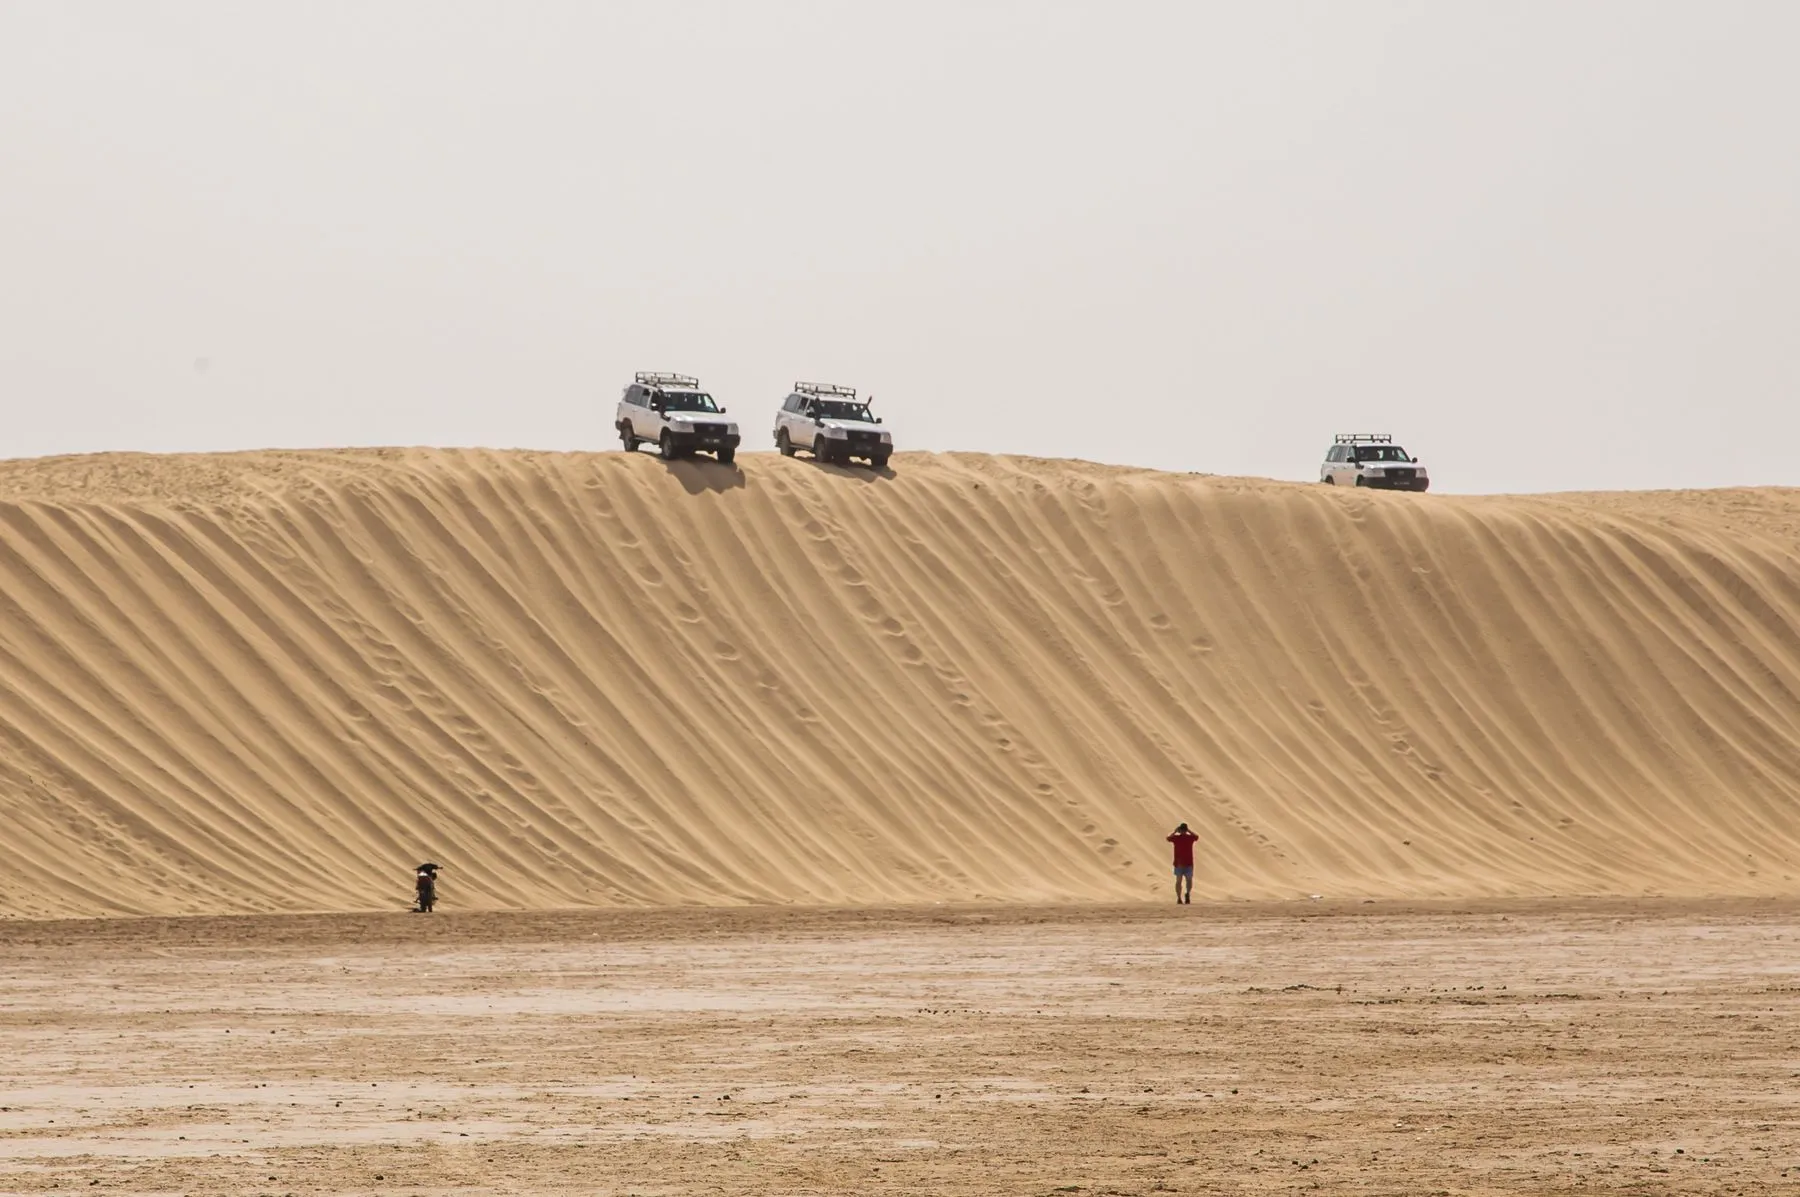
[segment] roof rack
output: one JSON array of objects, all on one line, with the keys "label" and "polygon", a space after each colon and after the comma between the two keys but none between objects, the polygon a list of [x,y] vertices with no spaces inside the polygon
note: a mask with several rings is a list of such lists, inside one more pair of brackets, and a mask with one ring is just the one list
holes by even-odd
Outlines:
[{"label": "roof rack", "polygon": [[698,388],[700,382],[696,377],[675,373],[649,372],[636,372],[635,381],[639,384],[654,388],[675,387]]},{"label": "roof rack", "polygon": [[1356,433],[1352,434],[1338,434],[1335,438],[1335,444],[1393,444],[1393,438],[1391,434],[1371,434]]},{"label": "roof rack", "polygon": [[796,382],[793,389],[798,393],[815,396],[837,396],[855,400],[856,394],[855,388],[826,383]]}]

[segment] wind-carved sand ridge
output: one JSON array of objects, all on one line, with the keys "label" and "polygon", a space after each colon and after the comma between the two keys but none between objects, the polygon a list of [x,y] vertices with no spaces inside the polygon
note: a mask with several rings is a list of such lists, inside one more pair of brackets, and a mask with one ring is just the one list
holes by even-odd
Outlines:
[{"label": "wind-carved sand ridge", "polygon": [[531,908],[642,903],[904,903],[965,900],[1166,900],[1165,831],[1183,818],[1202,834],[1201,897],[1793,894],[1800,856],[1800,497],[1790,491],[1501,498],[1390,495],[1012,458],[902,455],[890,477],[755,454],[734,470],[643,455],[386,450],[161,457],[108,456],[0,463],[0,912],[15,916],[396,908],[417,859],[444,861],[446,905]]}]

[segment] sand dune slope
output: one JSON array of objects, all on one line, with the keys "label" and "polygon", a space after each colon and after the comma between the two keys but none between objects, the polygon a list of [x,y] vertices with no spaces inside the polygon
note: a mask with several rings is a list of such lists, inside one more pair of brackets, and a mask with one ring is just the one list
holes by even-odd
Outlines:
[{"label": "sand dune slope", "polygon": [[1164,898],[1167,825],[1186,818],[1203,836],[1203,896],[1794,893],[1800,872],[1800,502],[1791,491],[1494,499],[1381,495],[1020,459],[905,455],[890,478],[757,454],[736,469],[638,456],[399,450],[158,458],[114,456],[0,464],[0,913],[35,915],[399,906],[416,859],[442,860],[452,906]]}]

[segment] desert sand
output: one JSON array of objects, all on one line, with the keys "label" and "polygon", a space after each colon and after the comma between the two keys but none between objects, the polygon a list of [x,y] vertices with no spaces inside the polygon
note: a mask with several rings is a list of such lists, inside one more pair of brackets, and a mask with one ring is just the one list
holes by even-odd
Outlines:
[{"label": "desert sand", "polygon": [[[883,475],[752,455],[736,469],[648,456],[387,450],[0,462],[0,1193],[549,1194],[1754,1193],[1800,1185],[1795,1043],[1800,1035],[1800,495],[1788,490],[1491,498],[1395,495],[1021,459],[907,454]],[[1180,819],[1202,834],[1197,904],[1171,903],[1163,835]],[[410,866],[426,857],[446,864],[439,914],[406,915]]]},{"label": "desert sand", "polygon": [[1799,910],[1791,904],[1600,899],[1405,908],[1385,903],[827,911],[712,908],[415,916],[401,914],[1,923],[0,1192],[467,1197],[477,1194],[915,1194],[936,1197],[1193,1194],[1762,1194],[1800,1187],[1795,1044],[1800,1035]]},{"label": "desert sand", "polygon": [[446,910],[693,904],[1163,901],[1166,833],[1180,819],[1203,836],[1200,900],[1793,895],[1800,872],[1800,493],[1780,490],[1503,498],[1399,495],[1016,458],[907,454],[885,475],[749,454],[734,468],[641,455],[373,449],[167,457],[114,455],[0,463],[0,914],[26,918],[400,909],[417,860],[444,862]]}]

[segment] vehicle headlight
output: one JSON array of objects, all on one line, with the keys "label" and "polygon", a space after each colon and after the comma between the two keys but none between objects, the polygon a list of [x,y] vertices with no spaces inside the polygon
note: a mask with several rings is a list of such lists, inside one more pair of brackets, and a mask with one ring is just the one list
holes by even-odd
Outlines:
[{"label": "vehicle headlight", "polygon": [[847,431],[840,427],[836,427],[826,426],[823,431],[827,437],[840,438],[847,436]]},{"label": "vehicle headlight", "polygon": [[738,425],[734,422],[726,422],[725,429],[727,435],[739,435],[739,430]]},{"label": "vehicle headlight", "polygon": [[891,433],[884,431],[879,434],[880,442],[891,444],[892,440]]}]

